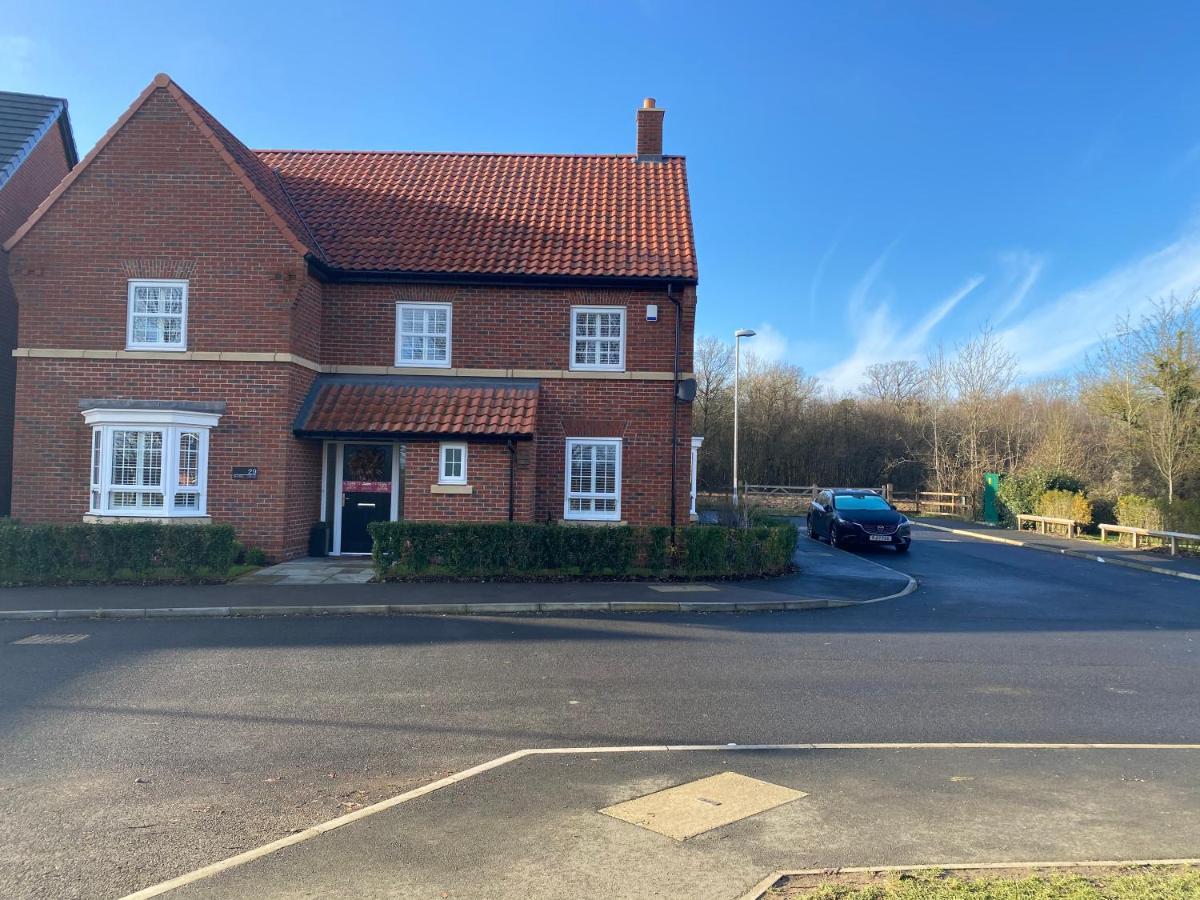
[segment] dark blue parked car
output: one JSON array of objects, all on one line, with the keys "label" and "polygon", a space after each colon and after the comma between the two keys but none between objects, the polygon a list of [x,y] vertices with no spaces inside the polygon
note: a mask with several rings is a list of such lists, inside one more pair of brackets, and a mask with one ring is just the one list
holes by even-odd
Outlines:
[{"label": "dark blue parked car", "polygon": [[808,535],[814,539],[827,539],[834,548],[849,544],[869,544],[894,547],[897,552],[908,552],[911,542],[910,524],[908,519],[877,493],[867,490],[831,489],[821,491],[813,502],[807,518]]}]

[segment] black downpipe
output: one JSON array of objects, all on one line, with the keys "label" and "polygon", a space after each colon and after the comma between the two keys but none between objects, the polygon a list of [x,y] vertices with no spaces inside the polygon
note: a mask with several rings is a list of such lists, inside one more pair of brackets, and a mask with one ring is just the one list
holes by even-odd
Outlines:
[{"label": "black downpipe", "polygon": [[673,392],[672,406],[671,455],[670,527],[674,530],[676,526],[677,494],[678,428],[679,387],[680,379],[680,353],[682,309],[680,300],[674,295],[674,284],[668,284],[667,297],[675,306],[674,327]]},{"label": "black downpipe", "polygon": [[509,474],[508,507],[508,522],[514,522],[515,498],[515,472],[516,450],[514,441],[509,439],[506,443],[510,456]]}]

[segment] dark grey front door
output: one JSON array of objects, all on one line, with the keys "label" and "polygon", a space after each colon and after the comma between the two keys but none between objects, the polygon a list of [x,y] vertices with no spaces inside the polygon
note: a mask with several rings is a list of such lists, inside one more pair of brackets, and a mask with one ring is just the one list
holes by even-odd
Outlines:
[{"label": "dark grey front door", "polygon": [[391,445],[346,443],[343,449],[341,527],[340,550],[344,553],[365,553],[371,551],[373,544],[367,526],[372,522],[390,520],[393,487],[392,479],[393,464],[392,459],[393,449]]}]

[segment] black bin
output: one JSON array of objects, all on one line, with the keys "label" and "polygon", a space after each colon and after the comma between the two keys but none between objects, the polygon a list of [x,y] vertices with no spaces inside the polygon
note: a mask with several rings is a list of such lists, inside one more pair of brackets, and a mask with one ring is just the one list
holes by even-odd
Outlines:
[{"label": "black bin", "polygon": [[309,557],[324,557],[328,555],[328,536],[329,530],[328,523],[324,522],[319,522],[311,526],[308,550]]}]

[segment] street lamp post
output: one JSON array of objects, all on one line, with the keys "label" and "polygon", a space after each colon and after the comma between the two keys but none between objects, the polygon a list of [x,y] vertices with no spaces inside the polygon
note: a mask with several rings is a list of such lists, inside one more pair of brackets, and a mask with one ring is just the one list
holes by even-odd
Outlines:
[{"label": "street lamp post", "polygon": [[735,332],[735,359],[733,439],[733,493],[732,497],[733,507],[737,508],[739,503],[738,490],[738,432],[739,398],[740,352],[740,339],[754,337],[756,331],[749,329],[740,329]]}]

